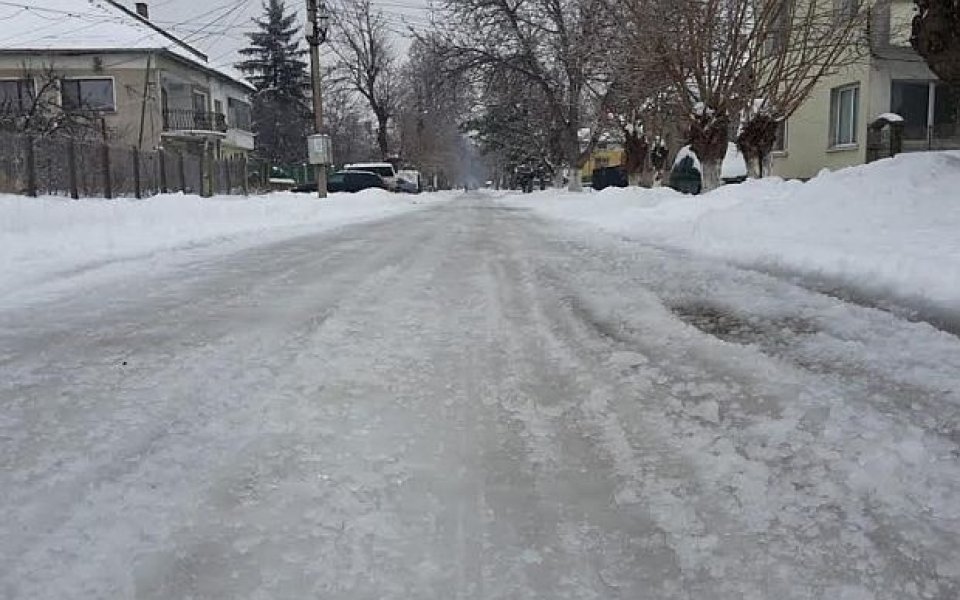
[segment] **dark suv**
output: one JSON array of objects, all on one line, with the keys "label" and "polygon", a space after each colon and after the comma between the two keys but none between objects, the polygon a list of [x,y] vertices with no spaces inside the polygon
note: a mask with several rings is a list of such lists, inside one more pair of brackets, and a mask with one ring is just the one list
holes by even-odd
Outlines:
[{"label": "dark suv", "polygon": [[[327,184],[327,192],[357,192],[366,189],[375,188],[386,189],[386,185],[381,177],[375,173],[363,171],[339,171],[328,176]],[[298,186],[292,189],[296,192],[317,192],[317,187],[315,182],[310,182]]]}]

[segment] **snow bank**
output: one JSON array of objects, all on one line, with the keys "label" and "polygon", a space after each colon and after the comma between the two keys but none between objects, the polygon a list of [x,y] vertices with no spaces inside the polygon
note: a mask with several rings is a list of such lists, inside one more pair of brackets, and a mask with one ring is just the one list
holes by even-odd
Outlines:
[{"label": "snow bank", "polygon": [[725,186],[703,196],[685,196],[668,189],[609,189],[599,193],[581,195],[549,192],[523,197],[510,197],[509,201],[532,208],[548,216],[591,224],[602,229],[742,263],[800,273],[839,282],[861,291],[911,300],[954,311],[960,302],[960,152],[908,153],[867,165],[831,172],[825,171],[807,183],[772,178]]},{"label": "snow bank", "polygon": [[380,190],[368,190],[355,194],[333,194],[325,201],[308,194],[276,193],[263,196],[222,196],[210,198],[178,194],[163,195],[143,200],[125,199],[85,199],[76,201],[57,197],[33,198],[0,194],[0,296],[32,281],[44,280],[58,274],[122,260],[153,255],[162,251],[207,245],[228,239],[247,238],[252,242],[374,219],[413,210],[426,203],[448,199],[451,195],[442,193],[413,196],[395,194]]}]

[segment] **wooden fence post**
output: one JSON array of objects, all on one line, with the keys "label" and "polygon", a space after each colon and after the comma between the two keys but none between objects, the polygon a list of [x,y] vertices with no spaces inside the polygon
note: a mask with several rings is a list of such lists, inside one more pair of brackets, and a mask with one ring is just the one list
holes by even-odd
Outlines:
[{"label": "wooden fence post", "polygon": [[102,142],[101,149],[101,163],[104,197],[108,199],[113,198],[113,194],[110,163],[110,149],[108,144]]},{"label": "wooden fence post", "polygon": [[110,162],[110,148],[108,143],[105,118],[101,122],[102,137],[101,154],[101,162],[103,185],[104,197],[110,200],[113,196]]},{"label": "wooden fence post", "polygon": [[178,166],[180,189],[181,192],[186,193],[186,179],[184,159],[184,155],[181,149],[178,153]]},{"label": "wooden fence post", "polygon": [[248,177],[248,160],[246,154],[241,156],[240,163],[240,170],[241,184],[243,195],[246,196],[249,194]]},{"label": "wooden fence post", "polygon": [[36,167],[35,144],[34,138],[29,135],[25,137],[25,154],[27,174],[27,195],[33,197],[37,197],[37,176]]},{"label": "wooden fence post", "polygon": [[225,176],[226,190],[227,194],[231,194],[233,190],[232,181],[232,175],[231,171],[236,163],[235,159],[232,157],[227,159],[225,163]]},{"label": "wooden fence post", "polygon": [[79,199],[79,192],[77,166],[77,162],[76,145],[75,141],[71,138],[68,143],[67,149],[68,159],[68,180],[71,198],[75,199]]},{"label": "wooden fence post", "polygon": [[166,167],[166,154],[164,149],[160,148],[158,152],[159,178],[160,191],[164,194],[168,193],[168,189]]},{"label": "wooden fence post", "polygon": [[139,199],[142,198],[141,165],[140,167],[140,153],[137,147],[132,147],[132,154],[134,177],[134,186],[135,198]]},{"label": "wooden fence post", "polygon": [[198,162],[199,172],[199,187],[198,192],[201,197],[206,197],[206,187],[205,183],[206,175],[206,152],[205,148],[202,152]]}]

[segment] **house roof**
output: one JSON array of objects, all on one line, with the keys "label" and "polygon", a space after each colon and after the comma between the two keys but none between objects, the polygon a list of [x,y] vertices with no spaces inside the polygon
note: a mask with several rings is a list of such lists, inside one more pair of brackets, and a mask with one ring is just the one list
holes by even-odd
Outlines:
[{"label": "house roof", "polygon": [[0,52],[90,52],[147,51],[164,52],[176,58],[250,88],[250,85],[240,73],[230,68],[213,67],[204,53],[135,13],[116,0],[0,0]]}]

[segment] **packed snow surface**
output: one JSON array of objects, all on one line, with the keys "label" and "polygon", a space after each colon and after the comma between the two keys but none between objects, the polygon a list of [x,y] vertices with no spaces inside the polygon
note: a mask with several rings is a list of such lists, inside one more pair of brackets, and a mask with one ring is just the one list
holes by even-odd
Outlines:
[{"label": "packed snow surface", "polygon": [[[275,198],[236,202],[221,214],[230,231],[273,228],[273,233],[211,239],[207,227],[193,232],[213,246],[158,270],[151,256],[127,255],[122,268],[93,279],[60,273],[61,293],[0,307],[0,595],[6,600],[117,598],[155,599],[494,600],[956,600],[960,595],[960,338],[931,326],[798,286],[792,280],[628,236],[571,226],[480,193],[411,209],[399,197],[370,198],[371,205]],[[352,211],[349,226],[329,228],[335,210]],[[134,215],[152,203],[103,204]],[[188,211],[155,219],[189,228]],[[114,219],[151,232],[146,220],[117,215]],[[718,194],[719,212],[737,210],[734,198]],[[51,227],[48,239],[72,230],[66,223]],[[680,199],[655,192],[648,205]],[[298,216],[319,224],[290,227]]]},{"label": "packed snow surface", "polygon": [[825,171],[807,183],[769,178],[720,188],[703,196],[685,196],[668,189],[610,188],[595,194],[574,194],[552,191],[506,197],[505,201],[552,217],[589,224],[612,232],[768,270],[793,272],[828,286],[848,287],[878,298],[892,298],[955,313],[960,303],[960,152],[908,154],[834,172]]}]

